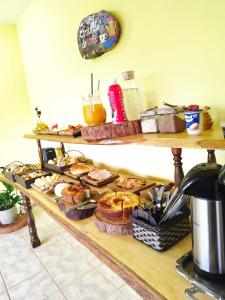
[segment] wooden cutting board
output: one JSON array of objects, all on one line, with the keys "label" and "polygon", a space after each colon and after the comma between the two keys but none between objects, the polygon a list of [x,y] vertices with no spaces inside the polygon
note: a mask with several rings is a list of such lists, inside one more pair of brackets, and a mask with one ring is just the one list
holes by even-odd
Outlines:
[{"label": "wooden cutting board", "polygon": [[80,179],[91,185],[98,187],[106,185],[112,182],[120,176],[117,174],[112,173],[112,177],[111,175],[109,178],[102,180],[99,181],[91,179],[91,178],[87,175],[80,177]]},{"label": "wooden cutting board", "polygon": [[134,188],[126,189],[127,188],[122,188],[116,185],[116,180],[108,185],[108,187],[114,191],[128,192],[132,192],[133,193],[139,194],[139,192],[148,188],[153,187],[157,184],[156,183],[150,180],[139,177],[129,176],[123,176],[121,177],[131,178],[144,180],[145,184],[143,186]]},{"label": "wooden cutting board", "polygon": [[120,236],[125,235],[132,235],[133,231],[132,224],[130,219],[121,221],[111,221],[104,218],[101,214],[101,213],[96,210],[94,216],[94,222],[96,226],[100,231],[114,235]]},{"label": "wooden cutting board", "polygon": [[79,179],[83,176],[89,173],[87,172],[82,174],[76,175],[70,174],[72,173],[68,170],[63,172],[65,173],[64,174],[70,177],[75,179]]}]

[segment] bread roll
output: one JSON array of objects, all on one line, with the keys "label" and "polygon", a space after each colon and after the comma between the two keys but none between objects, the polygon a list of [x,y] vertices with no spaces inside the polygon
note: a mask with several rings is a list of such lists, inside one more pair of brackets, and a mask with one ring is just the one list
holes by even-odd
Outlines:
[{"label": "bread roll", "polygon": [[73,164],[70,168],[70,173],[74,175],[79,175],[90,172],[94,167],[92,165],[81,163],[76,163],[78,164]]}]

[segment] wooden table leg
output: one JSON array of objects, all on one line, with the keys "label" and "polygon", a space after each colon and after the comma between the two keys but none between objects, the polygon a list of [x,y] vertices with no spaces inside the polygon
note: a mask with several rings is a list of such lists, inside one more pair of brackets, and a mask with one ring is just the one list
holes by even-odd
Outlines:
[{"label": "wooden table leg", "polygon": [[208,163],[216,163],[216,161],[215,150],[211,149],[207,149],[208,155],[208,161],[207,159]]},{"label": "wooden table leg", "polygon": [[25,195],[22,195],[23,199],[24,207],[25,207],[27,223],[30,236],[31,244],[33,248],[35,248],[41,245],[41,243],[37,233],[34,217],[32,211],[31,203],[30,202],[30,198]]},{"label": "wooden table leg", "polygon": [[40,166],[43,171],[44,168],[43,153],[42,154],[41,141],[39,140],[35,140],[37,141],[38,149],[39,156],[40,162]]},{"label": "wooden table leg", "polygon": [[174,164],[175,168],[174,177],[175,185],[178,186],[180,185],[184,176],[182,165],[182,159],[181,155],[182,151],[182,148],[171,148],[173,156]]}]

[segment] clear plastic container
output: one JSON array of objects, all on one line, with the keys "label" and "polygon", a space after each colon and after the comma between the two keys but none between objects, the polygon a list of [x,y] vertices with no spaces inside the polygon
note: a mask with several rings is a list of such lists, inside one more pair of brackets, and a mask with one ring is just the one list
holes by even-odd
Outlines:
[{"label": "clear plastic container", "polygon": [[128,120],[130,121],[132,120],[136,120],[140,119],[141,106],[140,99],[140,95],[139,90],[136,84],[134,76],[134,71],[127,71],[122,73],[123,79],[124,79],[123,84],[123,98],[124,106]]}]

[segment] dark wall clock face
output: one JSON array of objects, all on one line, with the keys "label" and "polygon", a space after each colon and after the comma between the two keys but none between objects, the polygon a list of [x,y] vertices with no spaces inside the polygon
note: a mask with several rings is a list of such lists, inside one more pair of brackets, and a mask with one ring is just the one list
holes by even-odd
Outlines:
[{"label": "dark wall clock face", "polygon": [[114,16],[109,13],[105,11],[101,11],[90,15],[84,18],[81,22],[78,30],[77,37],[79,49],[82,57],[86,59],[95,58],[105,53],[113,48],[117,43],[119,39],[120,33],[120,26],[118,22]]}]

